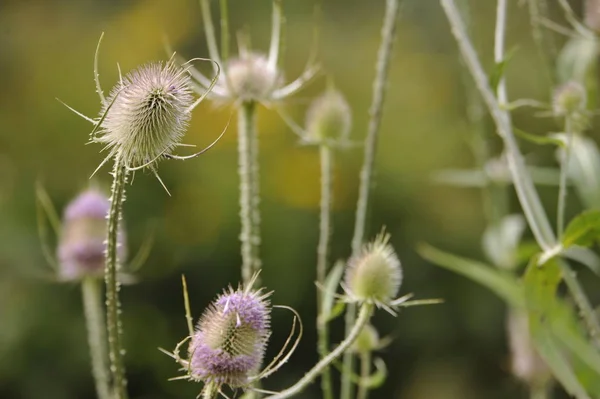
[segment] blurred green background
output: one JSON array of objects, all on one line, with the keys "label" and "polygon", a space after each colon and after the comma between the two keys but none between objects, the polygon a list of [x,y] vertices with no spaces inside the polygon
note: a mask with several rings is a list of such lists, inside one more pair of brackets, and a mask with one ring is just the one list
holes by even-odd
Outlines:
[{"label": "blurred green background", "polygon": [[[0,399],[94,398],[79,286],[51,283],[35,276],[49,268],[43,260],[36,228],[34,181],[41,181],[59,210],[88,184],[88,177],[102,159],[98,145],[84,146],[91,126],[55,101],[56,96],[89,116],[96,116],[100,108],[93,81],[93,53],[101,31],[106,32],[98,65],[105,92],[117,80],[117,61],[125,72],[149,60],[164,59],[163,35],[167,35],[176,50],[187,58],[207,56],[198,2],[192,0],[82,1],[63,0],[4,0],[0,1],[0,301]],[[442,297],[444,305],[406,309],[396,319],[381,311],[374,322],[382,334],[394,337],[393,344],[380,353],[390,369],[386,384],[371,395],[375,398],[431,399],[526,398],[527,390],[510,376],[504,323],[505,305],[483,287],[426,263],[415,252],[416,243],[427,242],[471,258],[482,258],[480,239],[484,226],[480,191],[432,184],[431,173],[446,167],[470,167],[475,163],[466,141],[471,129],[465,119],[465,90],[455,45],[437,0],[407,0],[401,17],[384,114],[368,232],[370,238],[385,224],[404,267],[403,295],[412,291],[419,298]],[[156,348],[172,348],[186,333],[179,275],[186,273],[195,318],[227,284],[237,284],[240,274],[236,138],[234,122],[227,136],[207,155],[189,162],[162,162],[160,174],[173,195],[169,198],[151,174],[138,173],[128,192],[124,215],[131,253],[135,253],[152,227],[157,235],[148,262],[138,274],[139,282],[121,290],[131,398],[193,398],[201,390],[198,384],[166,380],[179,374],[175,363]],[[319,189],[318,151],[301,145],[275,112],[261,108],[259,116],[263,225],[263,284],[274,293],[272,302],[294,307],[302,314],[307,332],[291,362],[264,383],[265,388],[278,389],[290,385],[316,362],[314,323],[315,271]],[[319,57],[325,72],[347,96],[354,112],[353,139],[364,137],[384,0],[325,0],[320,20]],[[510,1],[508,47],[519,46],[507,71],[510,98],[527,97],[547,101],[551,89],[545,81],[532,41],[527,10]],[[335,179],[333,258],[345,258],[349,255],[362,150],[353,148],[338,155]],[[301,72],[311,49],[315,1],[286,0],[286,77],[293,78]],[[269,36],[270,1],[230,0],[231,26],[251,32],[253,47],[266,50]],[[213,141],[229,118],[230,110],[214,108],[207,102],[196,109],[185,141],[201,147]],[[471,1],[475,42],[487,67],[491,67],[492,33],[495,1]],[[300,122],[309,100],[323,90],[327,80],[323,76],[285,105],[287,112]],[[275,310],[268,356],[275,354],[289,333],[290,314]],[[553,120],[534,118],[531,111],[515,112],[515,123],[528,131],[543,132],[559,129]],[[532,163],[553,164],[553,150],[525,148]],[[555,207],[555,189],[541,190],[549,210]],[[339,320],[333,324],[333,341],[340,341],[343,326]],[[99,172],[97,182],[108,188],[108,167]],[[298,398],[316,398],[319,384],[315,384]],[[499,148],[490,123],[490,142]],[[573,200],[569,211],[577,211],[578,203]],[[520,209],[511,196],[513,210]],[[551,10],[560,23],[560,12]]]}]

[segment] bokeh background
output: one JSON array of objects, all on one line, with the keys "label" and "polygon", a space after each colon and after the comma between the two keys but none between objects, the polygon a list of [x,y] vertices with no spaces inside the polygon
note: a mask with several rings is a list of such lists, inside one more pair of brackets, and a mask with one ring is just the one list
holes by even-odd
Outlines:
[{"label": "bokeh background", "polygon": [[[63,0],[1,0],[0,15],[0,399],[70,399],[94,398],[79,286],[50,282],[37,276],[50,270],[43,259],[36,227],[35,181],[41,182],[59,210],[89,183],[88,177],[102,159],[98,145],[85,145],[91,126],[54,100],[56,96],[87,115],[96,116],[100,108],[93,81],[93,53],[101,31],[105,33],[99,68],[105,92],[116,82],[118,62],[125,73],[145,61],[166,58],[162,40],[165,34],[179,53],[187,57],[207,57],[199,6],[195,0],[81,1]],[[474,283],[427,263],[414,251],[418,242],[428,242],[464,256],[482,259],[481,240],[484,222],[480,191],[434,184],[431,177],[436,170],[476,165],[467,139],[472,129],[466,121],[464,79],[453,39],[437,0],[406,0],[398,31],[381,134],[368,232],[370,238],[386,225],[403,265],[405,277],[401,292],[446,299],[443,305],[407,309],[395,318],[380,311],[375,322],[382,335],[392,335],[394,342],[380,353],[390,368],[387,382],[371,395],[375,398],[421,399],[526,398],[527,390],[510,375],[504,320],[505,307],[499,298]],[[148,263],[137,273],[138,282],[121,290],[131,398],[194,398],[201,386],[168,378],[178,375],[176,364],[156,348],[172,348],[186,333],[179,275],[187,275],[194,316],[198,317],[212,298],[228,285],[238,283],[240,262],[235,122],[227,135],[205,156],[185,163],[165,162],[160,165],[161,176],[173,195],[169,197],[151,174],[138,173],[128,192],[124,215],[132,254],[152,230],[156,233]],[[268,389],[285,388],[316,362],[314,323],[315,309],[315,267],[319,189],[318,152],[302,145],[274,111],[260,108],[259,118],[262,184],[264,285],[274,291],[273,302],[295,307],[303,317],[307,333],[288,365],[264,382]],[[315,1],[287,0],[285,74],[292,79],[301,72],[313,46],[311,36],[315,25],[320,27],[318,53],[325,74],[284,106],[287,112],[301,123],[308,101],[324,89],[329,76],[348,98],[353,110],[355,140],[364,138],[384,1],[324,0],[321,17],[315,20]],[[527,97],[548,101],[550,90],[532,41],[527,9],[510,0],[508,46],[518,48],[507,72],[510,98]],[[344,258],[349,255],[362,151],[354,148],[337,155],[335,183],[333,258]],[[266,50],[269,36],[270,1],[230,0],[231,26],[250,33],[253,47]],[[226,124],[231,111],[206,103],[197,108],[185,141],[202,147],[212,141]],[[495,1],[470,1],[475,42],[486,66],[490,69]],[[514,122],[527,131],[544,132],[559,129],[554,120],[535,118],[531,111],[518,111]],[[290,314],[275,310],[269,355],[275,354],[289,332]],[[553,165],[553,149],[524,147],[532,163]],[[556,189],[545,188],[541,191],[548,209],[554,209]],[[95,181],[107,189],[110,180],[109,169],[103,168]],[[333,323],[334,342],[340,340],[343,326],[339,320]],[[317,398],[317,383],[298,398]],[[500,150],[489,123],[491,148]],[[552,7],[553,19],[562,23],[562,15]],[[511,196],[511,207],[518,212],[518,202]],[[575,199],[568,210],[575,212],[579,205]],[[555,36],[558,46],[566,39]]]}]

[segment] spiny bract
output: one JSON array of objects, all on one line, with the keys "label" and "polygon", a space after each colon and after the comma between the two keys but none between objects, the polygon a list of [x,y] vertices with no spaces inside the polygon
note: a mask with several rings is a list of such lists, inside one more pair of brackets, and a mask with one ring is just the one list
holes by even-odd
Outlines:
[{"label": "spiny bract", "polygon": [[191,83],[187,68],[179,67],[170,61],[150,63],[142,66],[129,73],[113,88],[104,105],[101,114],[106,114],[100,129],[100,136],[92,140],[105,144],[110,150],[110,155],[119,157],[129,169],[146,165],[152,166],[153,162],[162,156],[170,154],[173,149],[180,141],[185,132],[191,116],[190,109],[194,101],[190,87]]},{"label": "spiny bract", "polygon": [[190,354],[190,370],[192,378],[207,383],[224,384],[234,388],[248,386],[250,373],[257,370],[263,360],[265,349],[270,333],[270,305],[267,298],[270,294],[262,294],[260,290],[255,291],[229,288],[210,305],[201,317],[189,348]]}]

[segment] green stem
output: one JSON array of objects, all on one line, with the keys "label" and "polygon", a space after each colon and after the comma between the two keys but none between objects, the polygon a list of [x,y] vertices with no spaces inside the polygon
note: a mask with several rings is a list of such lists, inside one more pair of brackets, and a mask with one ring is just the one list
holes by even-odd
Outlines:
[{"label": "green stem", "polygon": [[219,390],[219,386],[214,383],[207,383],[204,387],[202,393],[202,399],[214,399],[218,398]]},{"label": "green stem", "polygon": [[267,397],[264,399],[283,399],[291,397],[299,393],[304,389],[328,367],[343,353],[347,351],[357,338],[363,328],[370,320],[373,310],[373,304],[364,303],[361,306],[358,317],[350,330],[350,332],[342,342],[324,358],[320,360],[317,364],[292,386],[278,393]]},{"label": "green stem", "polygon": [[546,4],[546,0],[527,0],[530,18],[530,22],[532,29],[532,35],[539,55],[544,65],[545,73],[549,82],[552,83],[554,80],[552,73],[552,55],[554,49],[549,49],[550,45],[547,44],[548,36],[544,35],[544,31],[540,21],[548,15],[548,5]]},{"label": "green stem", "polygon": [[[372,101],[369,111],[369,124],[365,144],[363,165],[360,174],[360,182],[352,244],[352,253],[357,254],[360,250],[364,239],[366,218],[368,207],[369,194],[372,182],[374,163],[381,121],[390,61],[392,52],[400,6],[400,0],[386,0],[386,8],[381,33],[381,40],[377,58],[375,78],[373,84]],[[341,399],[350,399],[352,388],[351,375],[353,371],[354,359],[352,353],[344,353],[341,387]],[[345,319],[346,327],[346,336],[350,328],[354,323],[356,308],[352,305],[348,305]]]},{"label": "green stem", "polygon": [[361,372],[361,376],[360,383],[358,387],[357,399],[368,399],[369,391],[368,387],[366,384],[371,372],[371,351],[366,351],[360,354]]},{"label": "green stem", "polygon": [[[331,233],[331,213],[333,166],[333,154],[332,149],[325,145],[319,147],[320,154],[321,176],[320,228],[319,231],[319,241],[317,251],[317,281],[320,287],[324,287],[327,271],[328,255]],[[329,345],[328,340],[328,330],[327,321],[321,317],[317,317],[318,351],[321,359],[327,355]],[[324,399],[333,399],[333,390],[330,367],[325,368],[321,377],[321,385]],[[317,289],[317,314],[319,314],[322,307],[322,295],[320,289]]]},{"label": "green stem", "polygon": [[251,280],[254,273],[260,270],[259,248],[260,240],[259,223],[260,225],[259,198],[258,141],[256,133],[256,108],[254,102],[244,102],[239,109],[238,130],[238,153],[240,185],[240,210],[241,230],[242,278],[244,284],[248,284]]},{"label": "green stem", "polygon": [[96,278],[87,277],[82,282],[82,295],[84,311],[88,336],[88,341],[93,375],[98,399],[111,399],[109,383],[109,377],[106,342],[106,325],[104,319],[104,310],[102,304],[102,296],[100,283]]},{"label": "green stem", "polygon": [[221,29],[221,52],[222,62],[226,62],[229,56],[229,25],[228,0],[220,0],[220,11],[221,17],[220,21]]},{"label": "green stem", "polygon": [[581,316],[586,324],[592,340],[597,348],[600,348],[600,323],[594,309],[588,299],[581,285],[577,279],[576,274],[566,260],[559,259],[559,264],[561,268],[563,278],[568,288],[572,295],[575,302],[580,310]]},{"label": "green stem", "polygon": [[123,359],[124,353],[121,340],[122,327],[120,318],[119,283],[117,274],[120,266],[117,257],[119,224],[121,219],[122,207],[125,198],[126,170],[118,156],[115,160],[113,175],[113,182],[111,194],[111,204],[108,217],[107,251],[105,272],[106,288],[107,325],[110,367],[113,385],[113,391],[115,399],[127,399],[125,370]]},{"label": "green stem", "polygon": [[557,233],[559,240],[561,239],[564,231],[565,213],[567,198],[567,181],[570,158],[572,150],[573,135],[575,134],[572,128],[571,118],[567,116],[565,123],[566,147],[560,165],[560,174],[557,209]]},{"label": "green stem", "polygon": [[[201,9],[203,22],[207,43],[210,58],[217,63],[222,66],[217,43],[214,26],[212,20],[210,5],[210,0],[200,0]],[[217,70],[216,65],[213,69]]]}]

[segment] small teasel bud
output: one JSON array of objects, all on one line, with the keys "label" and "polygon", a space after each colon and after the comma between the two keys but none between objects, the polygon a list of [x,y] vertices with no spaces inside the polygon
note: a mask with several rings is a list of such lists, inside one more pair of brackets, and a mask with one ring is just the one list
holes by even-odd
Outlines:
[{"label": "small teasel bud", "polygon": [[189,348],[190,356],[189,370],[191,378],[211,384],[227,385],[233,388],[248,386],[250,373],[256,371],[262,362],[267,342],[270,335],[270,304],[267,299],[270,294],[264,294],[261,290],[241,289],[234,290],[230,287],[208,307],[200,319]]},{"label": "small teasel bud", "polygon": [[400,262],[393,248],[389,243],[389,234],[382,233],[371,243],[365,245],[360,253],[354,256],[349,260],[345,275],[345,288],[351,299],[361,302],[369,302],[381,305],[385,305],[391,303],[397,294],[402,280],[402,271]]},{"label": "small teasel bud", "polygon": [[267,57],[259,53],[245,52],[238,57],[230,60],[227,65],[225,75],[220,78],[226,82],[220,86],[227,86],[228,97],[235,100],[248,101],[268,102],[273,91],[279,87],[282,81],[279,71],[273,66],[269,64]]},{"label": "small teasel bud", "polygon": [[351,117],[351,110],[346,100],[339,91],[333,89],[329,89],[312,102],[307,112],[306,121],[306,140],[309,142],[321,143],[330,141],[337,142],[343,142],[347,140],[351,129],[352,120]]},{"label": "small teasel bud", "polygon": [[530,385],[543,385],[551,376],[550,370],[544,361],[538,354],[534,347],[530,336],[528,322],[528,317],[525,312],[516,310],[510,310],[507,316],[507,332],[511,356],[511,370],[514,376],[520,379]]},{"label": "small teasel bud", "polygon": [[[110,201],[103,193],[94,189],[90,189],[83,192],[70,203],[65,210],[58,248],[59,273],[62,280],[77,280],[89,276],[102,277],[104,270],[107,229],[107,222],[106,217],[110,207]],[[124,234],[119,232],[118,256],[121,260],[125,257]]]},{"label": "small teasel bud", "polygon": [[353,345],[352,350],[357,353],[365,353],[372,352],[376,350],[380,347],[380,339],[379,335],[377,331],[371,324],[367,324],[361,331],[359,335]]},{"label": "small teasel bud", "polygon": [[553,95],[553,109],[556,116],[568,116],[583,112],[586,110],[587,96],[586,91],[581,83],[574,81],[569,81],[556,88]]},{"label": "small teasel bud", "polygon": [[101,112],[105,117],[100,128],[100,136],[94,140],[106,144],[112,155],[119,156],[126,166],[132,168],[150,165],[163,155],[168,155],[180,141],[185,132],[191,116],[190,109],[194,102],[191,89],[191,80],[186,68],[180,68],[170,61],[165,63],[157,62],[144,65],[127,74],[112,90]]}]

